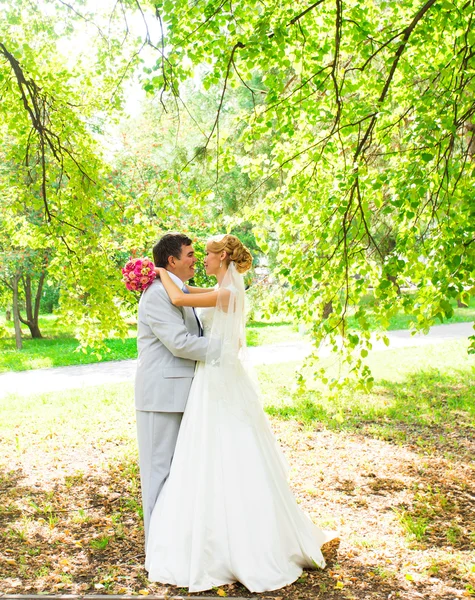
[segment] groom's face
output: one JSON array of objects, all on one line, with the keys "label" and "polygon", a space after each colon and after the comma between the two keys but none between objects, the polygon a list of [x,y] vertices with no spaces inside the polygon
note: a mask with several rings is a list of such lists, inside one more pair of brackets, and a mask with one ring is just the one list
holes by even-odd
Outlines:
[{"label": "groom's face", "polygon": [[181,248],[181,254],[179,259],[172,257],[169,258],[169,270],[172,272],[184,282],[185,282],[194,276],[195,270],[195,263],[198,262],[192,245],[187,246],[183,245]]}]

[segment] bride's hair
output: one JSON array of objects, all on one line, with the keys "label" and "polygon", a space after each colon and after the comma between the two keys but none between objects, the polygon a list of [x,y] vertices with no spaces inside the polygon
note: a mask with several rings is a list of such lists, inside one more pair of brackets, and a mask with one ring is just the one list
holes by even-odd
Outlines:
[{"label": "bride's hair", "polygon": [[241,241],[236,236],[228,234],[221,236],[217,236],[210,239],[208,245],[211,252],[215,253],[219,253],[224,250],[227,253],[229,260],[235,263],[236,270],[240,273],[244,273],[250,269],[253,261],[253,257],[247,247],[243,245]]}]

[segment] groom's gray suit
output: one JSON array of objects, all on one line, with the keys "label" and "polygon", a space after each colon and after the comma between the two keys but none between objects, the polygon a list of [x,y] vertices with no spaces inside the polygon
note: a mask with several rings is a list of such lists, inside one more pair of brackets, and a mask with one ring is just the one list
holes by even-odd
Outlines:
[{"label": "groom's gray suit", "polygon": [[143,293],[139,303],[137,340],[138,346],[138,361],[135,385],[135,399],[144,520],[145,539],[147,540],[150,517],[157,498],[169,473],[179,429],[195,370],[195,361],[205,361],[209,340],[199,336],[199,325],[192,308],[173,306],[160,280],[155,280],[149,288]]}]

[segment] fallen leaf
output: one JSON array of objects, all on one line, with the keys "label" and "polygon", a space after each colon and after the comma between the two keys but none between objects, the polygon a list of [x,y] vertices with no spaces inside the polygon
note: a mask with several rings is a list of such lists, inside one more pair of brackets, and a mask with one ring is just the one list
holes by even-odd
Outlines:
[{"label": "fallen leaf", "polygon": [[343,589],[344,587],[344,583],[341,581],[337,581],[335,585],[334,589]]},{"label": "fallen leaf", "polygon": [[226,591],[221,588],[218,588],[216,592],[218,596],[222,597],[226,597],[227,595]]}]

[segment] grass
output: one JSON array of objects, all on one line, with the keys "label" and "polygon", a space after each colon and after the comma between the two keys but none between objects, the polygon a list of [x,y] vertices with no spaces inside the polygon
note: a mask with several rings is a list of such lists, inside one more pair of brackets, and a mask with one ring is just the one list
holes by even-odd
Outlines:
[{"label": "grass", "polygon": [[[7,324],[11,337],[0,340],[0,372],[13,371],[21,371],[33,369],[96,363],[105,360],[109,361],[114,360],[135,359],[137,355],[136,327],[130,326],[128,337],[124,340],[112,339],[106,341],[106,350],[101,351],[101,358],[92,352],[85,353],[81,351],[71,326],[63,322],[60,317],[53,315],[42,315],[40,319],[40,329],[44,335],[44,339],[35,339],[25,336],[23,342],[23,348],[20,352],[16,350],[13,334],[12,324]],[[286,322],[276,323],[251,322],[247,330],[247,342],[249,346],[255,346],[290,341],[302,340],[302,338],[291,324]]]},{"label": "grass", "polygon": [[[286,419],[297,419],[308,425],[317,421],[327,427],[339,429],[352,429],[361,427],[361,423],[365,422],[383,435],[388,435],[388,430],[397,436],[397,423],[416,426],[441,425],[449,421],[454,425],[475,424],[475,356],[467,354],[468,340],[455,340],[439,344],[390,350],[370,354],[368,362],[376,382],[372,392],[368,394],[349,389],[340,393],[336,398],[326,395],[318,382],[310,382],[308,393],[295,395],[293,384],[297,364],[271,365],[260,367],[261,385],[269,414]],[[321,359],[321,366],[325,366],[329,377],[337,374],[340,365],[334,358]]]},{"label": "grass", "polygon": [[[12,323],[7,323],[8,329],[12,337],[0,339],[0,372],[11,371],[21,371],[42,368],[95,363],[101,360],[95,353],[85,353],[80,350],[79,345],[74,336],[73,328],[59,317],[52,315],[42,315],[40,319],[40,329],[44,337],[40,339],[33,339],[25,335],[23,342],[23,348],[20,352],[16,350]],[[136,343],[136,330],[132,325],[129,330],[129,337],[124,340],[116,339],[107,340],[106,345],[108,351],[103,352],[103,358],[107,360],[121,360],[137,357]]]},{"label": "grass", "polygon": [[[453,300],[451,302],[454,312],[453,316],[444,320],[439,322],[438,324],[448,324],[464,322],[471,322],[475,321],[475,296],[471,296],[468,308],[462,308],[458,307],[457,302]],[[414,317],[410,314],[398,313],[390,318],[389,323],[388,330],[410,329],[415,323]],[[348,324],[349,328],[358,329],[360,328],[355,318],[350,316],[348,320]],[[377,325],[372,317],[368,318],[370,329],[374,330],[377,329]],[[369,304],[373,301],[372,297],[368,297],[365,302]]]},{"label": "grass", "polygon": [[400,523],[406,534],[420,543],[424,539],[428,525],[428,518],[420,516],[416,517],[406,510],[404,509],[399,510],[395,508],[395,512]]},{"label": "grass", "polygon": [[305,338],[299,332],[297,327],[288,322],[275,322],[253,321],[248,324],[246,329],[248,346],[257,346],[275,344],[286,342],[292,342],[301,341]]},{"label": "grass", "polygon": [[[126,340],[112,339],[106,341],[106,349],[102,351],[100,356],[93,352],[84,353],[80,348],[71,325],[55,315],[42,315],[40,319],[40,329],[44,335],[43,339],[32,339],[25,335],[21,352],[16,351],[12,323],[5,323],[4,315],[0,317],[0,323],[6,324],[10,336],[0,340],[0,372],[13,371],[21,371],[33,369],[95,363],[101,361],[132,359],[137,358],[136,339],[136,326],[131,326]],[[247,346],[257,346],[287,342],[303,341],[305,338],[294,324],[285,321],[275,322],[251,321],[247,328]],[[475,298],[472,297],[469,308],[457,308],[454,303],[454,316],[447,323],[475,321]],[[408,329],[413,319],[410,315],[398,314],[391,319],[389,329]],[[349,320],[350,326],[357,326],[351,316]]]},{"label": "grass", "polygon": [[103,536],[98,538],[90,540],[90,546],[94,549],[99,550],[103,550],[108,546],[110,539],[110,538],[106,536]]},{"label": "grass", "polygon": [[[350,391],[330,399],[316,383],[304,394],[297,394],[291,389],[296,363],[263,366],[258,369],[261,390],[272,425],[290,465],[293,491],[303,509],[323,526],[338,529],[342,542],[337,562],[324,571],[307,571],[297,583],[265,596],[293,600],[323,596],[328,600],[347,598],[374,600],[394,594],[398,597],[424,597],[441,600],[475,589],[473,503],[475,492],[473,465],[475,421],[475,358],[467,356],[465,340],[436,345],[384,351],[369,356],[376,382],[373,392],[367,395]],[[3,398],[0,407],[0,574],[0,593],[94,594],[104,590],[111,594],[176,595],[185,591],[149,583],[143,569],[143,538],[132,385],[128,383],[22,397],[13,395]],[[238,585],[209,591],[207,596],[247,596],[247,591]],[[327,370],[335,372],[338,365],[325,358]]]},{"label": "grass", "polygon": [[[317,597],[315,589],[328,600],[347,598],[374,600],[394,594],[398,597],[413,597],[412,593],[435,600],[462,595],[467,590],[475,589],[473,502],[475,487],[472,462],[475,448],[475,358],[467,355],[465,340],[436,345],[390,350],[369,356],[377,384],[370,395],[349,390],[335,398],[328,397],[316,383],[304,394],[293,393],[295,362],[258,368],[261,390],[268,415],[290,465],[293,491],[302,507],[316,522],[338,530],[342,541],[338,561],[324,571],[307,571],[300,581],[274,594],[284,600]],[[143,539],[132,384],[126,383],[24,397],[9,395],[0,403],[0,525],[0,593],[91,594],[103,589],[112,594],[175,595],[184,591],[148,583],[143,568]],[[209,591],[207,596],[247,596],[247,591],[238,585]],[[325,358],[328,371],[336,371],[338,365]]]}]

